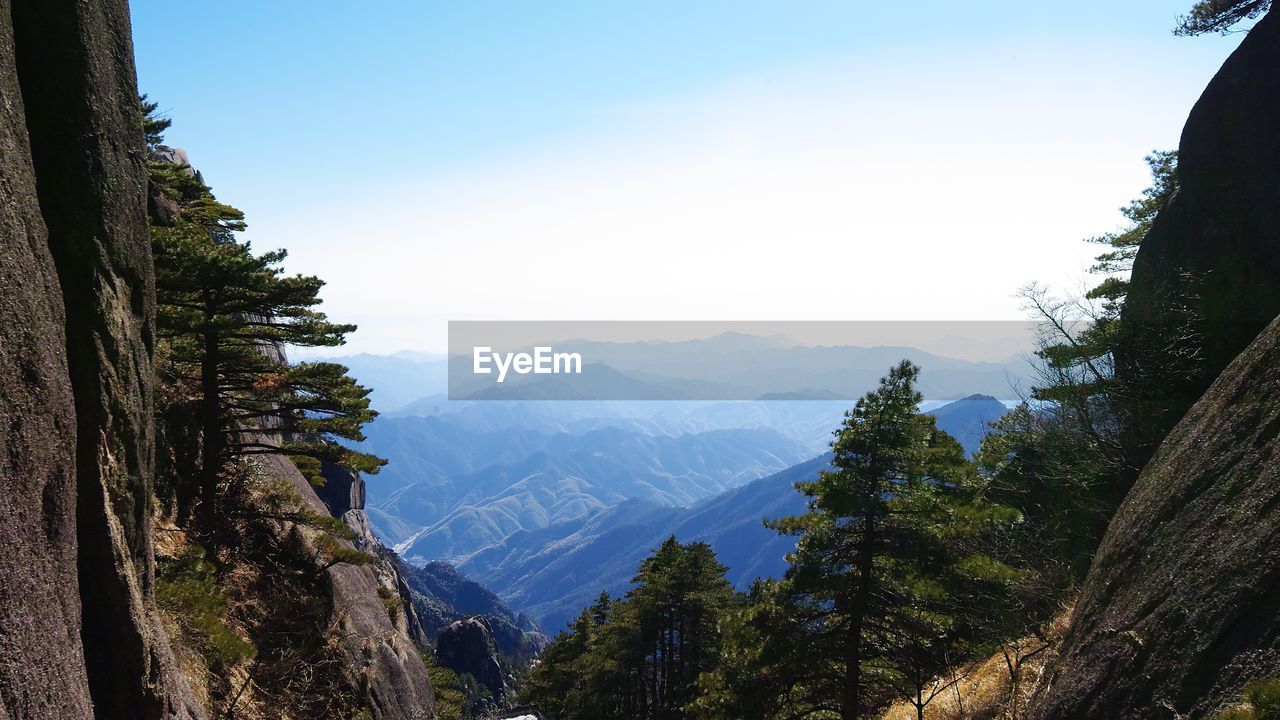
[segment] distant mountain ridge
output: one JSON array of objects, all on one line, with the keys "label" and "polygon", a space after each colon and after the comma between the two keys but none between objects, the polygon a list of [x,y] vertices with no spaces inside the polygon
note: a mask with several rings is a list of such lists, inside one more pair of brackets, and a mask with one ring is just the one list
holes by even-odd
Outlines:
[{"label": "distant mountain ridge", "polygon": [[555,352],[578,353],[583,361],[582,373],[564,375],[508,374],[500,384],[496,374],[474,374],[470,355],[454,355],[449,358],[449,396],[456,399],[491,400],[716,400],[856,398],[873,386],[888,365],[907,357],[928,370],[920,388],[930,398],[955,398],[976,391],[1003,396],[1027,372],[1027,364],[1020,357],[998,362],[979,362],[947,357],[906,346],[795,346],[771,339],[729,332],[707,339],[672,342],[603,342],[572,340],[554,343]]},{"label": "distant mountain ridge", "polygon": [[525,458],[514,463],[490,465],[470,473],[450,476],[432,485],[412,484],[376,506],[385,510],[393,504],[403,510],[411,498],[422,496],[452,496],[447,506],[432,506],[436,513],[416,516],[425,527],[397,544],[397,550],[410,561],[462,557],[501,540],[512,532],[536,529],[586,516],[633,498],[667,506],[685,506],[793,464],[805,456],[805,447],[771,430],[723,430],[678,436],[647,435],[617,428],[602,428],[579,435],[558,434],[547,438]]},{"label": "distant mountain ridge", "polygon": [[[551,343],[558,352],[579,352],[584,362],[582,375],[508,375],[502,384],[496,384],[496,375],[475,375],[471,355],[438,356],[404,351],[389,355],[361,354],[322,358],[346,365],[361,383],[372,388],[373,407],[381,412],[400,412],[422,399],[447,393],[456,399],[483,400],[741,400],[854,399],[873,386],[888,365],[907,357],[927,369],[921,387],[928,398],[956,399],[974,391],[1006,398],[1025,377],[1028,366],[1021,356],[1012,355],[1000,361],[972,361],[907,346],[800,345],[786,339],[730,332],[704,339],[675,342],[600,342],[577,339]],[[951,341],[958,356],[972,356],[974,342],[959,337]]]},{"label": "distant mountain ridge", "polygon": [[[571,402],[469,402],[426,398],[369,425],[364,448],[392,461],[369,486],[368,513],[375,528],[410,564],[446,560],[552,631],[601,590],[625,591],[636,565],[667,535],[710,542],[731,569],[730,579],[743,586],[756,577],[780,574],[791,541],[763,528],[762,519],[802,512],[804,499],[793,487],[795,481],[814,478],[824,462],[811,459],[823,451],[851,401],[665,402],[589,401]],[[986,394],[972,394],[948,404],[925,403],[926,410],[971,453],[976,450],[989,425],[1007,410],[1006,403]]]},{"label": "distant mountain ridge", "polygon": [[[793,488],[796,482],[812,479],[830,463],[830,454],[825,454],[687,507],[674,507],[633,499],[595,513],[535,530],[511,533],[503,540],[459,559],[458,568],[538,619],[542,626],[554,633],[600,591],[625,592],[636,567],[666,536],[674,535],[683,542],[708,541],[729,570],[728,577],[741,590],[757,577],[777,577],[786,569],[785,556],[794,546],[794,540],[763,527],[763,519],[799,514],[805,510],[805,498]],[[991,396],[973,395],[932,410],[940,428],[958,438],[969,453],[976,450],[989,425],[1007,411],[1007,405]]]},{"label": "distant mountain ridge", "polygon": [[830,462],[829,456],[821,456],[750,483],[692,507],[663,507],[641,501],[629,501],[590,517],[532,532],[519,532],[458,562],[459,569],[534,617],[553,635],[601,591],[624,594],[639,563],[666,537],[673,534],[682,541],[707,541],[716,551],[721,562],[729,567],[728,578],[741,589],[757,577],[777,577],[785,568],[785,556],[794,546],[794,540],[763,527],[763,519],[802,513],[806,500],[793,488],[795,482],[814,478]]}]

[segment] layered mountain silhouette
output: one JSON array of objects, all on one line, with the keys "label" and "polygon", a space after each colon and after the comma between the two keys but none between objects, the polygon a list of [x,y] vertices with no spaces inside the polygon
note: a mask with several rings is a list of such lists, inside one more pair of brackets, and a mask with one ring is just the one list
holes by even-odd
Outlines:
[{"label": "layered mountain silhouette", "polygon": [[[625,592],[637,564],[668,536],[709,542],[730,570],[729,579],[744,589],[754,578],[780,575],[793,541],[763,527],[763,519],[802,512],[805,500],[793,487],[796,482],[814,478],[827,462],[825,447],[850,401],[813,401],[645,403],[585,402],[467,403],[436,398],[416,404],[422,415],[394,414],[369,426],[367,448],[393,461],[369,487],[369,514],[378,532],[393,543],[407,561],[418,565],[444,559],[553,633],[601,591]],[[955,436],[969,453],[976,450],[989,424],[1006,412],[1006,404],[989,395],[973,395],[930,409],[940,428]]]},{"label": "layered mountain silhouette", "polygon": [[555,352],[579,353],[583,364],[581,374],[509,374],[499,383],[497,373],[474,374],[470,355],[456,355],[449,357],[449,394],[453,399],[498,400],[641,400],[854,399],[873,386],[889,365],[906,357],[929,370],[920,387],[929,398],[956,398],[973,391],[1002,394],[1026,372],[1026,363],[1015,356],[999,362],[979,362],[943,356],[910,347],[894,346],[863,347],[846,345],[812,347],[738,333],[724,333],[711,338],[678,342],[599,342],[576,340],[554,343]]},{"label": "layered mountain silhouette", "polygon": [[794,546],[794,538],[781,536],[763,525],[763,519],[801,513],[805,506],[804,497],[793,488],[795,482],[814,478],[829,462],[829,456],[822,456],[753,482],[691,507],[665,507],[638,500],[627,501],[588,518],[551,526],[538,531],[513,533],[506,540],[460,560],[459,569],[536,619],[550,634],[559,630],[600,592],[625,593],[637,565],[671,534],[684,542],[707,541],[729,569],[728,578],[741,589],[757,577],[778,577],[786,567],[785,556]]},{"label": "layered mountain silhouette", "polygon": [[386,496],[374,496],[369,503],[379,511],[372,519],[381,533],[401,535],[408,526],[420,528],[397,542],[397,550],[411,562],[463,557],[520,530],[532,530],[586,516],[633,498],[665,506],[686,506],[802,460],[808,452],[802,444],[769,429],[720,430],[676,436],[647,434],[619,428],[600,428],[580,434],[539,435],[533,432],[500,432],[468,437],[447,424],[416,419],[407,432],[423,431],[436,451],[423,456],[427,443],[412,444],[402,464],[404,445],[385,448],[371,431],[369,446],[400,464],[418,466],[414,475],[399,475],[398,481],[409,481]]},{"label": "layered mountain silhouette", "polygon": [[[950,401],[975,391],[1003,398],[1024,379],[1027,369],[1025,359],[1012,352],[1005,359],[979,361],[962,358],[975,356],[975,340],[958,337],[946,340],[942,354],[905,346],[802,345],[781,336],[758,336],[729,332],[709,338],[676,342],[602,342],[577,339],[539,343],[560,352],[580,354],[582,362],[581,374],[520,374],[510,371],[499,384],[497,373],[474,374],[472,357],[464,353],[447,357],[404,352],[388,355],[360,355],[326,358],[349,366],[352,375],[372,389],[373,407],[383,413],[414,414],[437,402],[426,398],[447,393],[454,400],[582,401],[631,400],[760,400],[777,401],[854,399],[873,386],[888,366],[905,357],[927,369],[920,387],[928,398]],[[1012,349],[1016,344],[1007,339],[994,346]],[[947,356],[945,348],[953,348],[956,357]]]}]

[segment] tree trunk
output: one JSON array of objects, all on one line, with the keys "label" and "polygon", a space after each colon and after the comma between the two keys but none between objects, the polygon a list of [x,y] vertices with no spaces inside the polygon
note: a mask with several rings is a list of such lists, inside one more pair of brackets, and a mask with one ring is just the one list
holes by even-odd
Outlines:
[{"label": "tree trunk", "polygon": [[209,331],[204,334],[204,351],[201,366],[201,395],[200,413],[202,429],[201,497],[200,514],[206,521],[215,517],[219,482],[222,468],[224,443],[221,413],[218,370],[218,339],[216,333]]},{"label": "tree trunk", "polygon": [[856,720],[860,717],[861,707],[864,702],[863,680],[860,665],[863,652],[863,632],[870,599],[872,575],[874,571],[874,543],[875,521],[869,512],[863,519],[863,531],[859,549],[859,570],[858,587],[850,612],[850,642],[846,660],[845,677],[846,684],[841,716],[843,720]]}]

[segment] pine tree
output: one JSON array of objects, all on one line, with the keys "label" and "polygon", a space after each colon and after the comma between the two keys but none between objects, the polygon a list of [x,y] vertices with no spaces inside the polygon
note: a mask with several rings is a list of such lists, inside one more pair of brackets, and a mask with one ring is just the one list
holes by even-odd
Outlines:
[{"label": "pine tree", "polygon": [[1244,20],[1256,18],[1270,9],[1272,0],[1201,0],[1192,7],[1188,15],[1180,17],[1174,32],[1178,35],[1190,36],[1213,32],[1228,33],[1234,25]]},{"label": "pine tree", "polygon": [[872,717],[894,691],[924,707],[923,684],[964,652],[965,626],[956,620],[958,610],[988,583],[997,586],[1015,573],[1002,563],[982,553],[972,539],[995,525],[1017,521],[1016,512],[984,504],[977,495],[976,476],[955,439],[936,429],[932,417],[918,413],[922,396],[914,388],[920,369],[904,360],[849,411],[833,442],[833,469],[796,487],[810,498],[808,513],[768,523],[781,532],[798,536],[797,547],[779,591],[779,600],[793,617],[792,626],[802,637],[785,642],[788,649],[800,654],[777,662],[818,666],[805,692],[831,698],[833,708],[844,719]]},{"label": "pine tree", "polygon": [[720,641],[718,621],[731,602],[732,592],[724,576],[726,568],[718,563],[710,546],[704,543],[680,544],[672,535],[641,566],[634,582],[636,587],[628,595],[629,607],[640,630],[640,641],[644,650],[639,676],[647,693],[644,716],[664,719],[684,717],[684,707],[692,701],[698,675],[714,668]]},{"label": "pine tree", "polygon": [[704,543],[682,544],[670,537],[642,564],[625,599],[612,601],[606,594],[577,617],[567,632],[561,634],[543,653],[522,694],[522,701],[538,707],[549,716],[564,720],[652,718],[666,720],[685,718],[697,692],[697,678],[717,667],[721,645],[721,624],[733,601],[733,594],[713,551]]},{"label": "pine tree", "polygon": [[[361,427],[377,415],[369,408],[368,391],[346,375],[346,367],[331,363],[287,364],[280,350],[283,346],[324,347],[341,345],[355,325],[331,323],[317,308],[323,282],[314,276],[286,275],[279,265],[287,257],[283,249],[258,255],[234,236],[245,227],[242,212],[217,201],[196,173],[173,163],[151,162],[152,183],[178,210],[168,225],[153,225],[151,233],[156,270],[157,330],[163,344],[159,369],[168,386],[188,388],[193,415],[198,423],[200,452],[198,492],[202,514],[213,515],[224,470],[232,459],[254,454],[279,453],[329,461],[360,472],[374,473],[385,461],[346,447],[341,440],[363,441]],[[159,149],[167,122],[154,119],[155,104],[145,102],[148,138],[153,150]]]}]

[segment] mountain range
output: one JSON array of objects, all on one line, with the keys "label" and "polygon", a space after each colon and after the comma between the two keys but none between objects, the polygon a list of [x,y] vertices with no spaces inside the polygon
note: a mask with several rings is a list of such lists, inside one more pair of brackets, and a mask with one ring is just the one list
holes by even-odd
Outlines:
[{"label": "mountain range", "polygon": [[[942,348],[951,348],[955,357],[907,346],[801,345],[780,336],[758,336],[728,331],[710,338],[672,342],[607,342],[576,339],[544,343],[559,352],[578,353],[582,358],[582,374],[566,375],[509,374],[498,384],[496,374],[480,375],[472,372],[472,356],[464,354],[445,356],[404,351],[390,355],[361,354],[322,358],[346,365],[357,379],[372,390],[373,407],[381,412],[413,413],[422,411],[411,406],[443,393],[455,400],[575,401],[636,400],[644,401],[791,400],[852,400],[871,388],[889,365],[905,357],[927,369],[920,388],[930,399],[951,400],[976,392],[1007,398],[1024,381],[1029,365],[1016,352],[997,360],[977,360],[973,343],[961,337],[949,338]],[[1016,346],[1007,341],[996,345],[1007,349]]]},{"label": "mountain range", "polygon": [[[666,536],[709,542],[730,569],[729,579],[742,589],[755,578],[780,575],[792,540],[765,529],[761,520],[802,512],[805,501],[792,485],[816,476],[826,462],[825,447],[850,402],[844,401],[676,402],[458,402],[438,398],[424,399],[369,425],[364,448],[390,459],[388,466],[368,484],[367,511],[377,533],[394,546],[406,561],[419,566],[443,559],[549,630],[556,630],[600,591],[625,592],[636,565]],[[975,451],[988,424],[1006,412],[1007,404],[989,395],[972,395],[953,403],[926,405],[940,427],[958,438],[969,453]]]}]

